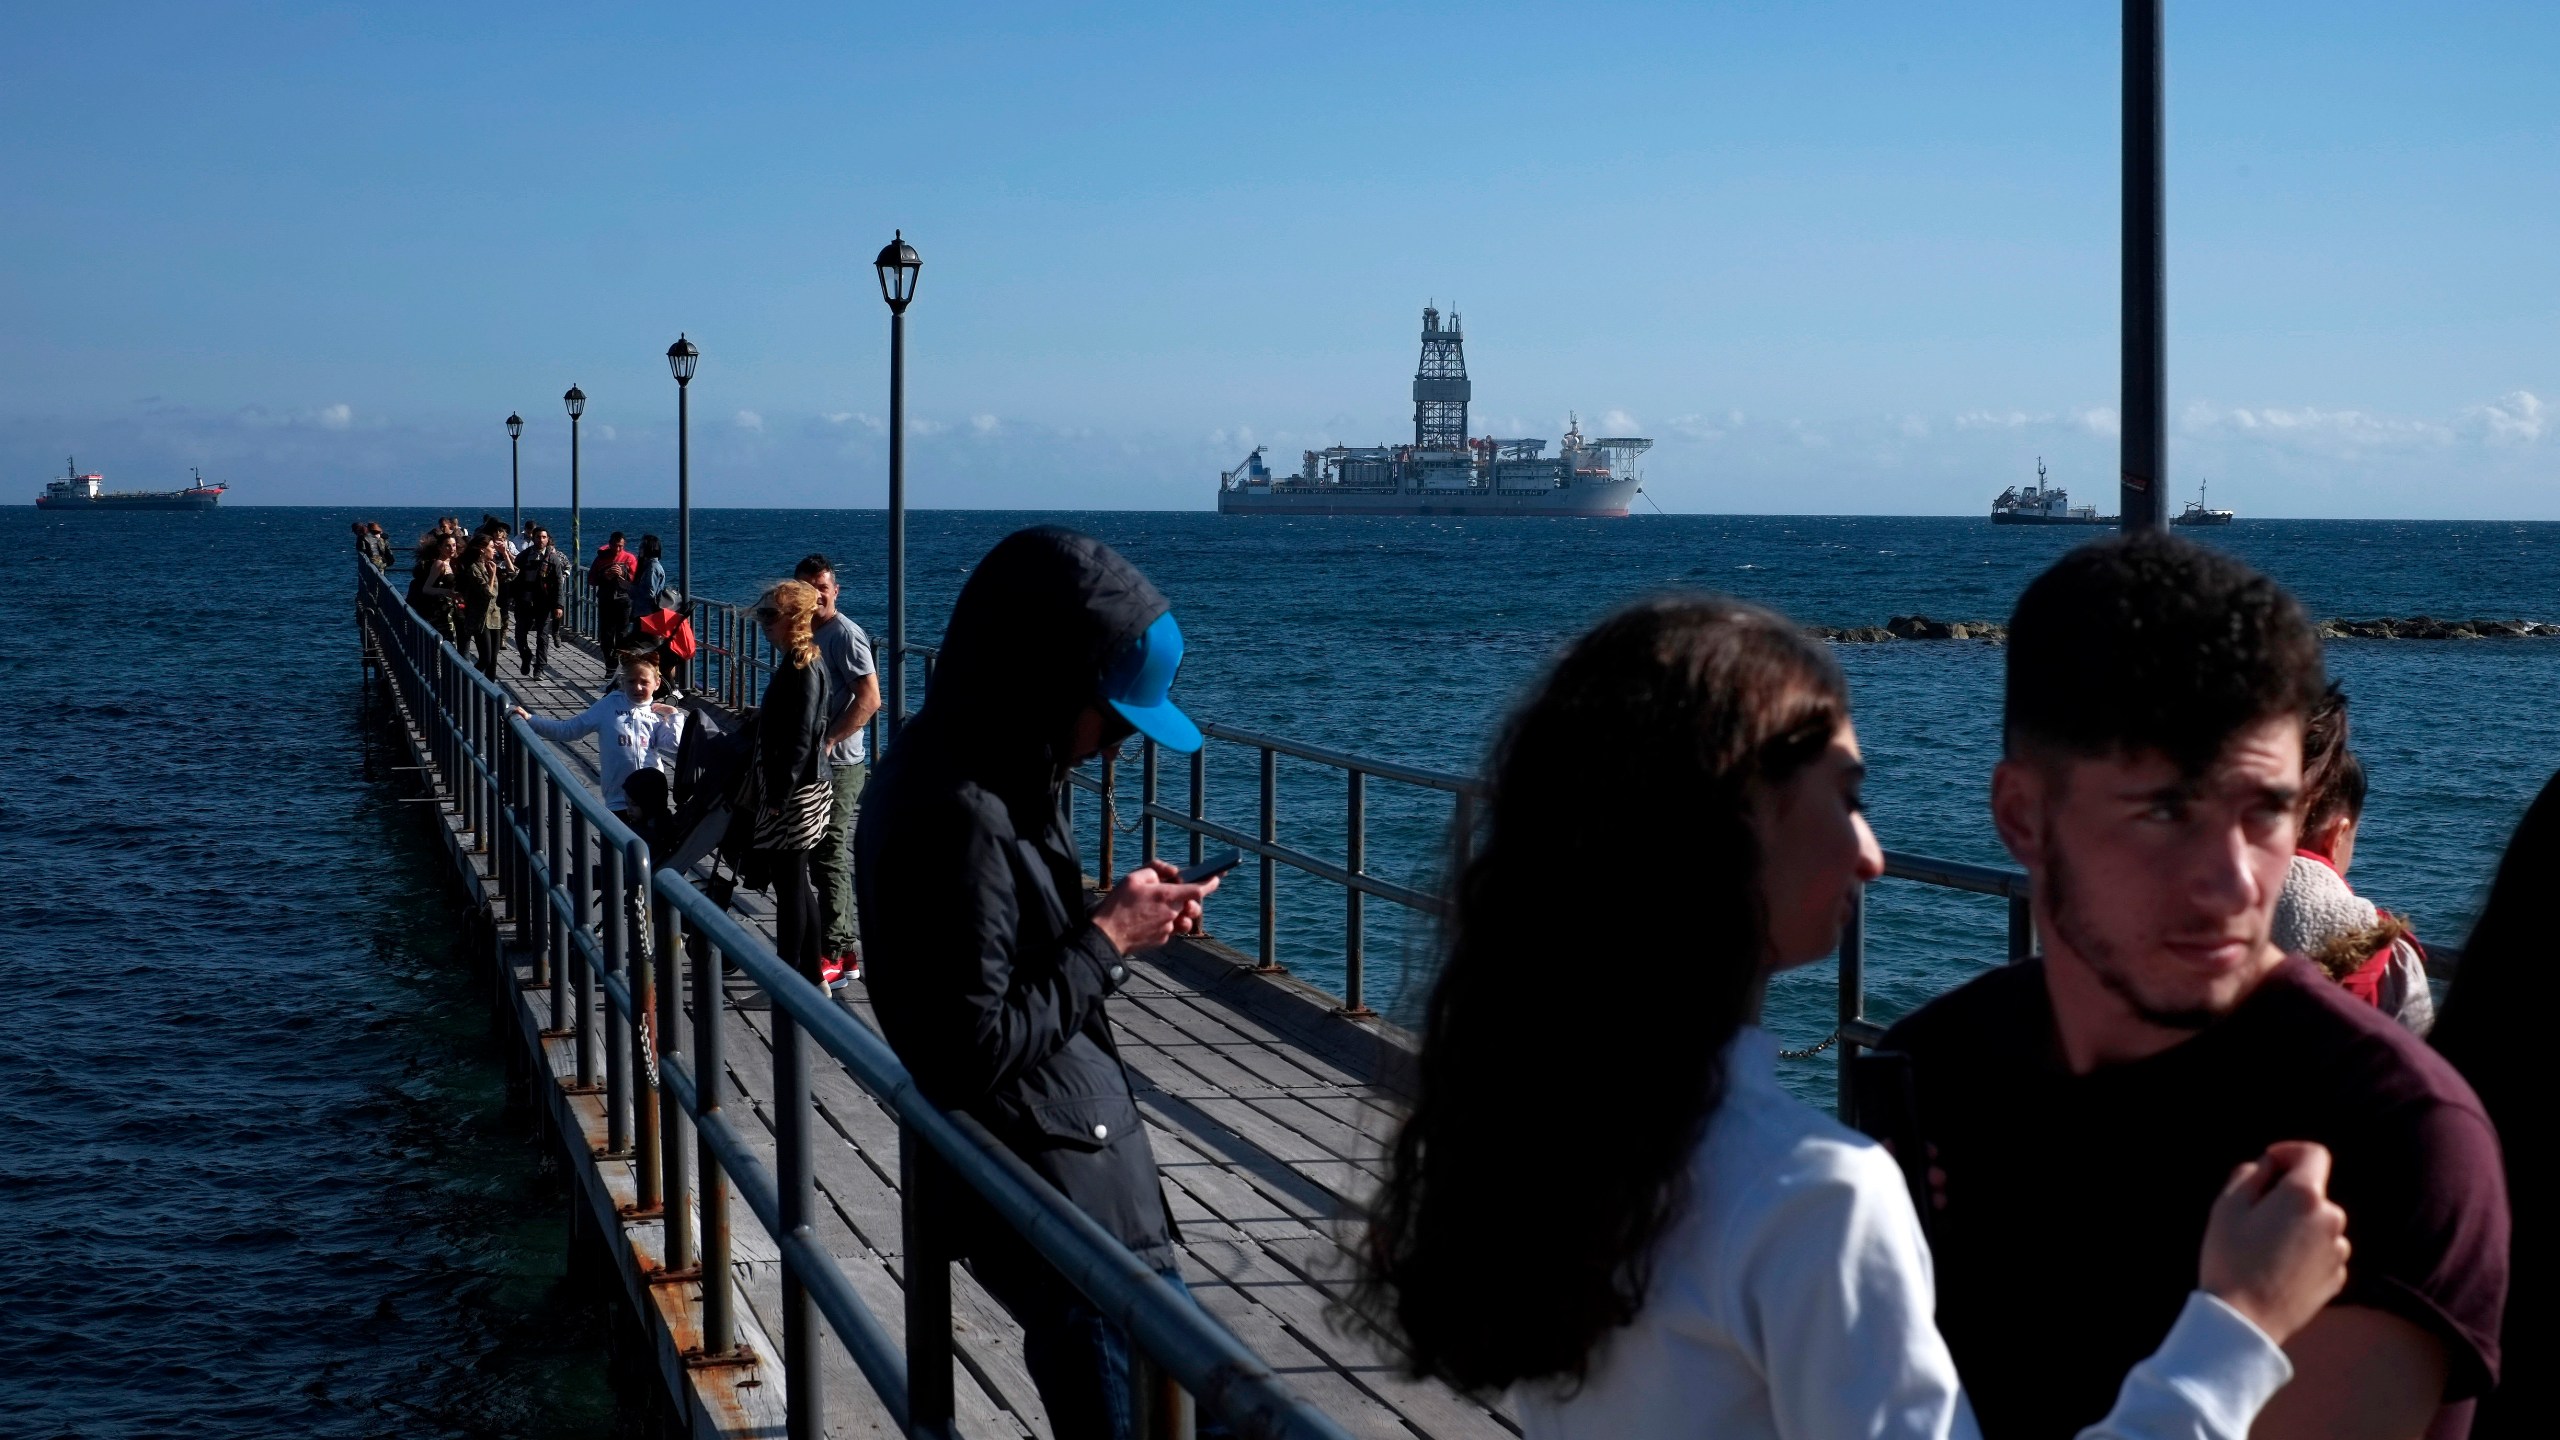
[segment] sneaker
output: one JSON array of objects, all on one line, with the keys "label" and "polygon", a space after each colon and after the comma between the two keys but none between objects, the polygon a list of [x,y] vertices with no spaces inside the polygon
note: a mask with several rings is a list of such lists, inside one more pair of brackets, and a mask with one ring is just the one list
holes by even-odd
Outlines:
[{"label": "sneaker", "polygon": [[821,958],[821,975],[826,989],[832,992],[846,988],[850,982],[845,972],[845,967],[841,957],[830,955]]}]

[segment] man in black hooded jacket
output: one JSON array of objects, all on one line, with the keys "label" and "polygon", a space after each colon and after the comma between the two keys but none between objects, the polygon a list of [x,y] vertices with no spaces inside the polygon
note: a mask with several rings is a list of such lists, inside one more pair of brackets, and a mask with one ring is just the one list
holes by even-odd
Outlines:
[{"label": "man in black hooded jacket", "polygon": [[[1178,1284],[1172,1223],[1148,1141],[1105,1015],[1105,999],[1126,980],[1125,956],[1197,927],[1201,901],[1217,884],[1183,885],[1163,862],[1133,871],[1098,901],[1088,899],[1059,798],[1067,770],[1139,731],[1174,750],[1196,750],[1200,732],[1167,698],[1182,643],[1165,598],[1114,550],[1074,531],[1044,527],[1018,532],[998,544],[970,576],[955,606],[926,702],[890,747],[868,788],[855,836],[857,896],[865,934],[869,993],[884,1034],[936,1104],[970,1113],[1144,1262]],[[1026,1359],[1058,1437],[1128,1435],[1132,1423],[1129,1340],[986,1209],[954,1196],[950,1222],[975,1275],[1024,1324]]]}]

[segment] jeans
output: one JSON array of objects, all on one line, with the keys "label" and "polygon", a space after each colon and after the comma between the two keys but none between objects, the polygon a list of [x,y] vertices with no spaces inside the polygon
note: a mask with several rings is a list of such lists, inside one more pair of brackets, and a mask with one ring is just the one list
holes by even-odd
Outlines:
[{"label": "jeans", "polygon": [[629,614],[627,599],[618,589],[608,595],[599,594],[596,606],[596,640],[608,663],[612,662],[615,647],[628,628]]},{"label": "jeans", "polygon": [[810,855],[824,938],[824,954],[842,956],[853,953],[858,945],[851,839],[856,807],[867,780],[867,765],[857,764],[836,767],[832,773],[833,811],[823,836]]},{"label": "jeans", "polygon": [[[972,1273],[1024,1328],[1024,1358],[1049,1417],[1056,1440],[1134,1440],[1137,1426],[1136,1397],[1132,1388],[1133,1348],[1128,1334],[1014,1236],[980,1245],[968,1264]],[[1188,1295],[1177,1269],[1167,1268],[1157,1272],[1178,1291]],[[1203,1434],[1223,1433],[1204,1419]]]},{"label": "jeans", "polygon": [[520,611],[516,618],[516,645],[523,674],[539,676],[547,666],[548,654],[555,637],[559,622],[546,611]]}]

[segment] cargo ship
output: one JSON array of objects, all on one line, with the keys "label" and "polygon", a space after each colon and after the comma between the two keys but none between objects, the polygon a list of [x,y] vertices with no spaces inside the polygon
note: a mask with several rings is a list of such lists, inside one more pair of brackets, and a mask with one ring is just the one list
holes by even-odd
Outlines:
[{"label": "cargo ship", "polygon": [[2117,524],[2117,517],[2100,517],[2092,506],[2075,507],[2070,504],[2067,489],[2049,484],[2045,465],[2039,456],[2037,463],[2037,484],[2023,488],[2009,487],[1992,502],[1990,519],[1997,525],[2111,526]]},{"label": "cargo ship", "polygon": [[1652,440],[1632,437],[1585,438],[1575,416],[1553,457],[1546,454],[1547,440],[1470,437],[1467,414],[1472,388],[1465,369],[1460,318],[1427,305],[1422,312],[1421,357],[1412,387],[1416,426],[1411,444],[1307,450],[1296,474],[1277,474],[1267,467],[1261,446],[1219,477],[1218,511],[1248,515],[1520,515],[1623,519],[1642,485],[1631,463],[1652,447]]},{"label": "cargo ship", "polygon": [[199,472],[193,472],[195,482],[181,490],[162,492],[105,492],[102,473],[78,473],[75,459],[67,463],[66,477],[50,481],[34,503],[39,509],[206,510],[215,508],[228,486],[204,481]]}]

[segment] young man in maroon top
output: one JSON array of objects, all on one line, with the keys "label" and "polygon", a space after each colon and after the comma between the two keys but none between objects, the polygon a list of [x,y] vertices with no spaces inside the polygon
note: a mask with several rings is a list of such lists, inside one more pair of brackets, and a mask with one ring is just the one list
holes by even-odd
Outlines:
[{"label": "young man in maroon top", "polygon": [[2495,1384],[2508,1251],[2508,1214],[2496,1134],[2463,1080],[2405,1030],[2270,943],[2271,918],[2297,843],[2304,720],[2324,691],[2321,646],[2293,598],[2237,560],[2162,533],[2082,546],[2028,587],[2011,622],[2003,758],[1993,774],[1993,816],[2005,844],[2030,874],[2041,958],[1981,977],[1894,1026],[1884,1044],[1913,1056],[1921,1124],[1945,1178],[1932,1238],[1943,1330],[1987,1437],[2065,1437],[2105,1414],[2120,1376],[2161,1340],[2195,1278],[2195,1254],[2212,1200],[2234,1168],[2279,1140],[2318,1140],[2335,1153],[2331,1197],[2346,1209],[2353,1252],[2346,1291],[2286,1347],[2297,1373],[2256,1422],[2259,1440],[2408,1440],[2467,1432],[2471,1400]]}]

